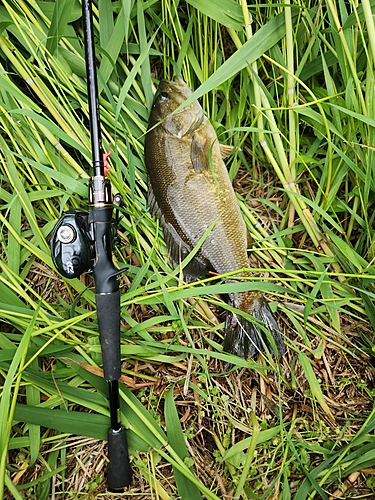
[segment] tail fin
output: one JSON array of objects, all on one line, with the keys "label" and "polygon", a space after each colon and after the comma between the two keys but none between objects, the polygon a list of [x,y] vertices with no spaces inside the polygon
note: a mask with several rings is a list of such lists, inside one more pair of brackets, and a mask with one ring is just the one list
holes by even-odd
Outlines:
[{"label": "tail fin", "polygon": [[[226,319],[224,344],[223,347],[224,351],[237,355],[246,359],[252,358],[257,353],[268,349],[270,353],[274,353],[274,350],[268,339],[266,334],[259,325],[259,323],[270,332],[280,356],[284,355],[286,351],[284,343],[277,323],[273,315],[265,298],[259,293],[254,293],[244,300],[243,297],[238,297],[239,294],[233,294],[231,300],[235,306],[245,311],[242,303],[247,303],[246,311],[255,318],[254,322],[247,321],[244,317],[228,311]],[[241,305],[236,303],[241,302]]]}]

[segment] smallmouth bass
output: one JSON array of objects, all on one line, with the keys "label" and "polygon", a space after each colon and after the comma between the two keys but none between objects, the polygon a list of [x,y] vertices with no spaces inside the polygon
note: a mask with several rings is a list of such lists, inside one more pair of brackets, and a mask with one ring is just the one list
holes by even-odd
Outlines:
[{"label": "smallmouth bass", "polygon": [[[249,267],[247,252],[247,230],[224,162],[216,133],[197,100],[176,113],[171,114],[193,93],[182,79],[175,77],[173,81],[162,80],[155,95],[148,126],[145,143],[145,159],[148,176],[148,204],[152,214],[158,218],[163,229],[164,237],[173,266],[177,267],[194,248],[208,229],[213,226],[196,255],[183,269],[185,281],[190,282],[203,277],[210,271],[221,274]],[[268,330],[280,355],[285,354],[285,347],[276,321],[263,295],[259,292],[230,293],[228,299],[230,305],[253,316],[257,321],[248,321],[238,314],[227,311],[223,349],[247,359],[266,348],[273,352],[268,336],[260,326],[259,322]]]}]

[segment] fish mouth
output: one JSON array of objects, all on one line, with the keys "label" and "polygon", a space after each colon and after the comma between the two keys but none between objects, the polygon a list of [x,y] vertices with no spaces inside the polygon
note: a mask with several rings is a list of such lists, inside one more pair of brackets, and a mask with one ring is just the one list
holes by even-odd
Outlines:
[{"label": "fish mouth", "polygon": [[170,85],[177,86],[185,88],[189,88],[185,82],[182,78],[176,75],[174,75],[171,80],[165,79],[161,79],[160,83],[164,85]]},{"label": "fish mouth", "polygon": [[166,92],[174,96],[174,100],[180,104],[185,100],[191,96],[192,91],[188,85],[187,85],[183,79],[178,76],[174,76],[171,80],[166,79],[162,79],[159,84],[158,93]]},{"label": "fish mouth", "polygon": [[204,118],[203,111],[197,100],[192,102],[186,106],[182,107],[182,109],[177,109],[191,96],[192,91],[182,78],[175,75],[171,80],[165,79],[161,79],[157,93],[162,96],[164,92],[171,95],[172,104],[169,108],[169,114],[173,113],[174,117],[173,120],[177,119],[176,116],[184,116],[184,122],[188,121],[191,125],[190,128],[185,128],[185,134],[194,130],[203,122]]},{"label": "fish mouth", "polygon": [[179,77],[176,75],[175,75],[172,80],[173,82],[178,84],[181,85],[186,86],[186,84],[183,79]]}]

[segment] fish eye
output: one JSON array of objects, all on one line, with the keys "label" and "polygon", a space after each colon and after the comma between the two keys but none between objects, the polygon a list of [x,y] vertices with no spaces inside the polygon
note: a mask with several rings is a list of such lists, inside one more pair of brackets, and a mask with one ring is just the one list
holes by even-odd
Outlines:
[{"label": "fish eye", "polygon": [[162,91],[160,95],[161,99],[161,100],[165,101],[166,100],[169,98],[169,94],[167,92],[163,91],[163,93]]}]

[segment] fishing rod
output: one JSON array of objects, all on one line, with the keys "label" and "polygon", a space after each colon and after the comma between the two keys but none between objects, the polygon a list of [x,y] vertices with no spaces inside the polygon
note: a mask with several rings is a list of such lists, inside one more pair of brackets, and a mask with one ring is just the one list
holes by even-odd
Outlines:
[{"label": "fishing rod", "polygon": [[108,454],[109,462],[107,476],[109,489],[114,491],[123,489],[131,483],[131,476],[125,428],[121,425],[120,414],[120,404],[118,380],[121,375],[120,340],[120,293],[117,277],[121,271],[115,268],[112,259],[112,248],[115,220],[113,216],[113,205],[121,206],[121,196],[117,195],[112,200],[111,184],[107,174],[107,163],[102,148],[99,106],[91,0],[82,0],[82,9],[84,25],[84,39],[91,138],[93,174],[89,182],[89,212],[69,210],[62,215],[53,231],[51,239],[52,258],[58,271],[66,278],[75,278],[84,273],[92,273],[94,280],[98,323],[103,363],[104,377],[108,383],[108,395],[110,411],[110,426],[108,432]]}]

